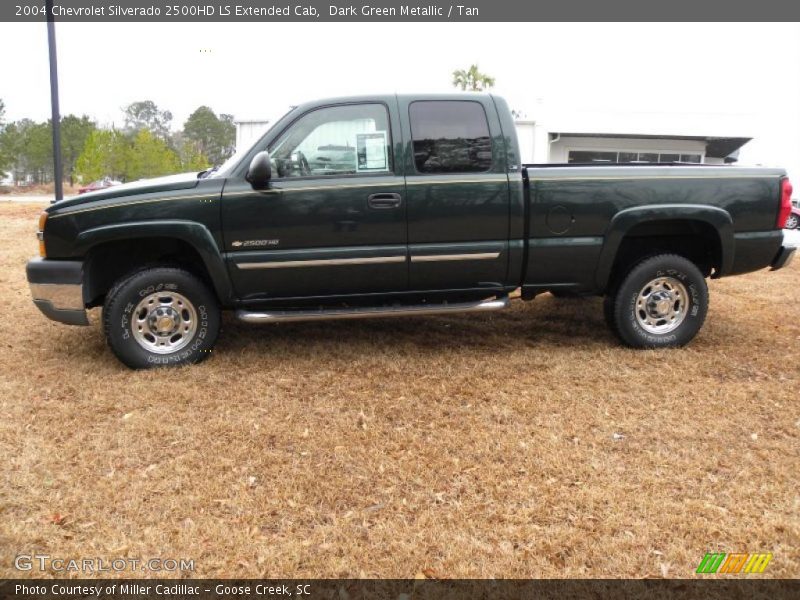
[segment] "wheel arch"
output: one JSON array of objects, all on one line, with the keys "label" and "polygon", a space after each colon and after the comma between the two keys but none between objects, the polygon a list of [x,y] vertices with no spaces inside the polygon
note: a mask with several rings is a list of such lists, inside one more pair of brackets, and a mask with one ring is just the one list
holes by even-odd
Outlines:
[{"label": "wheel arch", "polygon": [[136,268],[150,264],[169,263],[184,267],[201,277],[214,291],[221,305],[231,306],[233,298],[232,286],[222,257],[212,234],[203,224],[189,221],[172,220],[136,222],[101,226],[83,231],[76,237],[75,250],[86,257],[84,269],[84,298],[87,303],[95,303],[108,290],[112,281]]},{"label": "wheel arch", "polygon": [[604,292],[612,281],[615,271],[627,258],[626,252],[630,250],[640,259],[647,255],[645,248],[650,242],[654,251],[674,252],[692,258],[691,254],[700,251],[693,247],[685,249],[674,246],[677,240],[690,236],[699,241],[697,246],[712,253],[708,272],[714,271],[712,277],[719,277],[730,271],[734,257],[734,239],[733,220],[728,212],[718,207],[676,204],[635,207],[621,211],[613,217],[605,233],[603,246],[595,275],[595,285]]}]

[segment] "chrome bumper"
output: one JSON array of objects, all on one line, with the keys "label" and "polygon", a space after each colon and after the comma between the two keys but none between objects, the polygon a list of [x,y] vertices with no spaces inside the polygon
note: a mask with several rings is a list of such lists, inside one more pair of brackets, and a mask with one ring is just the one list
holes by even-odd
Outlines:
[{"label": "chrome bumper", "polygon": [[89,325],[83,298],[82,273],[82,263],[77,261],[57,261],[42,259],[34,259],[28,262],[27,275],[34,304],[38,307],[43,314],[52,320],[73,325]]}]

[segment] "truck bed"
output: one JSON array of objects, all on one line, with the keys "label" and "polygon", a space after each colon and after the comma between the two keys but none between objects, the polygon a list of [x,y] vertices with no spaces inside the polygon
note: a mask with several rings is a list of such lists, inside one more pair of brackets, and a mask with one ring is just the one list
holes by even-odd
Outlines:
[{"label": "truck bed", "polygon": [[[622,242],[635,246],[637,238],[670,238],[669,244],[675,244],[676,236],[686,236],[687,244],[699,234],[715,249],[707,258],[709,275],[717,277],[751,271],[767,266],[781,246],[782,232],[775,227],[780,191],[780,180],[786,174],[782,169],[707,165],[667,164],[640,164],[624,165],[599,163],[590,165],[556,164],[522,166],[527,206],[526,231],[527,260],[522,286],[530,292],[561,288],[586,293],[602,293],[607,285]],[[698,249],[697,253],[708,253],[707,249]]]}]

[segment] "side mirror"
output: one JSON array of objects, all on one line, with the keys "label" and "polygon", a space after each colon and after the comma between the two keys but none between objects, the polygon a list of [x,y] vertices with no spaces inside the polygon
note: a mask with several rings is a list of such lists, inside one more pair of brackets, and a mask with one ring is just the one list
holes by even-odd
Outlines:
[{"label": "side mirror", "polygon": [[255,155],[250,164],[245,178],[254,188],[259,189],[266,188],[271,177],[271,160],[268,151],[262,151]]}]

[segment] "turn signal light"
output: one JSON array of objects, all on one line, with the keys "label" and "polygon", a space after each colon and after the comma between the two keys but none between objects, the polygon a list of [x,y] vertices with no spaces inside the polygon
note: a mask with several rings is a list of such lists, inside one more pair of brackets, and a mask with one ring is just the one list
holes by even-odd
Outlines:
[{"label": "turn signal light", "polygon": [[42,258],[46,257],[46,251],[44,239],[44,233],[45,225],[47,220],[48,214],[47,212],[42,212],[39,217],[37,237],[39,242],[39,253]]},{"label": "turn signal light", "polygon": [[787,177],[781,180],[781,201],[776,224],[778,229],[783,229],[791,212],[791,198],[793,190],[793,186]]}]

